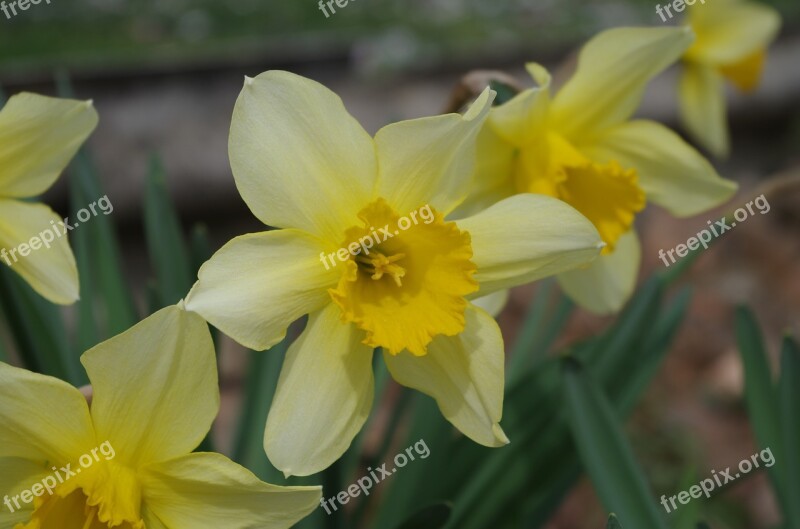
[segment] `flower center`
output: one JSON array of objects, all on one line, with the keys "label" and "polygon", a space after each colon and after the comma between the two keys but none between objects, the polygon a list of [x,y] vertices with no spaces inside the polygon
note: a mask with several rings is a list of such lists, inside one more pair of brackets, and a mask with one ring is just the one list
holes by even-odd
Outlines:
[{"label": "flower center", "polygon": [[520,149],[516,162],[515,184],[518,191],[552,196],[570,204],[594,224],[607,246],[603,250],[604,255],[612,252],[618,239],[631,229],[636,215],[646,205],[646,195],[638,184],[638,176],[635,169],[623,169],[615,160],[605,164],[595,163],[586,157],[560,135],[548,132],[539,143]]},{"label": "flower center", "polygon": [[141,491],[137,481],[132,472],[118,465],[109,463],[103,464],[97,463],[96,466],[81,469],[81,473],[58,485],[50,494],[45,490],[43,494],[34,498],[34,509],[29,522],[17,524],[14,529],[146,529],[139,512],[141,500]]},{"label": "flower center", "polygon": [[402,218],[384,199],[380,198],[365,207],[358,215],[363,224],[346,230],[343,248],[350,248],[355,255],[344,263],[344,272],[336,289],[329,290],[333,301],[341,308],[343,320],[354,323],[366,333],[365,344],[374,347],[382,347],[392,354],[407,350],[418,357],[426,354],[428,345],[436,335],[455,336],[464,330],[464,314],[467,304],[465,296],[477,290],[478,284],[471,278],[476,268],[472,261],[471,239],[468,233],[460,231],[454,222],[445,222],[442,215],[426,206],[430,215],[418,216],[413,212]]}]

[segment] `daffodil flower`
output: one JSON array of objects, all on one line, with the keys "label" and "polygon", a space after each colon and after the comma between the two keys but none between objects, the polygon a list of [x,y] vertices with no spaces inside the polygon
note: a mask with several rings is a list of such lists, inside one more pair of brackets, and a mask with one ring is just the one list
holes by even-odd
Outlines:
[{"label": "daffodil flower", "polygon": [[550,75],[541,65],[529,64],[527,69],[539,86],[521,92],[506,103],[493,109],[479,139],[478,168],[472,194],[458,215],[517,193],[539,193],[566,201],[593,222],[606,245],[601,256],[590,265],[557,276],[562,287],[581,306],[600,314],[619,310],[634,289],[640,261],[640,245],[633,227],[635,218],[649,200],[682,217],[695,214],[728,200],[737,186],[720,178],[708,161],[672,131],[650,120],[629,120],[639,104],[648,81],[678,59],[693,41],[691,31],[684,28],[622,28],[605,31],[588,42],[580,54],[576,73],[552,99],[550,92]]},{"label": "daffodil flower", "polygon": [[12,96],[0,112],[0,264],[10,267],[27,281],[35,291],[54,303],[71,304],[79,298],[78,274],[76,264],[66,236],[56,238],[47,246],[41,245],[37,248],[21,247],[44,231],[61,226],[62,220],[46,205],[21,200],[40,195],[50,188],[97,124],[97,114],[90,102],[51,98],[28,93]]},{"label": "daffodil flower", "polygon": [[173,306],[162,310],[122,334],[89,350],[81,357],[95,391],[91,408],[79,390],[60,380],[0,363],[0,500],[0,527],[21,529],[259,529],[287,528],[317,507],[321,495],[319,487],[278,487],[261,482],[250,472],[219,454],[191,453],[207,433],[220,407],[215,356],[207,324],[198,316]]},{"label": "daffodil flower", "polygon": [[[200,269],[198,281],[186,299],[186,309],[195,311],[240,343],[257,351],[269,348],[284,337],[289,324],[308,313],[307,327],[287,353],[265,429],[265,451],[274,465],[288,475],[306,475],[322,470],[343,454],[369,415],[374,395],[373,350],[380,347],[391,375],[400,383],[433,396],[446,418],[473,440],[487,446],[500,446],[509,442],[499,425],[502,412],[504,359],[502,338],[495,320],[469,300],[589,262],[598,254],[603,243],[592,224],[568,205],[548,197],[520,194],[459,223],[445,218],[466,196],[475,161],[475,140],[495,95],[487,89],[465,115],[452,114],[400,122],[381,129],[374,139],[349,115],[338,97],[320,84],[286,72],[270,71],[247,81],[234,109],[229,146],[230,159],[237,187],[250,209],[264,224],[285,229],[241,236],[229,242]],[[399,219],[426,208],[430,219],[398,231]],[[376,232],[379,238],[372,249],[347,251],[356,241]],[[342,262],[322,264],[326,256],[341,253],[345,256]]]},{"label": "daffodil flower", "polygon": [[741,0],[709,0],[689,7],[687,22],[697,36],[696,40],[683,56],[684,69],[681,76],[679,90],[682,122],[694,139],[716,156],[723,157],[729,154],[729,136],[726,111],[725,84],[726,79],[743,92],[751,92],[758,86],[766,58],[767,48],[777,35],[780,27],[780,15],[772,8],[763,4]]}]

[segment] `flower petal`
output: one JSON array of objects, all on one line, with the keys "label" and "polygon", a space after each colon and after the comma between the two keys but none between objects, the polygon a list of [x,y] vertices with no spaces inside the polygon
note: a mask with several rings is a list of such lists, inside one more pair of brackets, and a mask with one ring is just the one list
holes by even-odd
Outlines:
[{"label": "flower petal", "polygon": [[495,318],[500,314],[507,304],[510,297],[510,290],[506,289],[497,291],[485,296],[472,300],[473,304],[482,309]]},{"label": "flower petal", "polygon": [[[321,487],[282,487],[262,482],[247,469],[216,453],[195,453],[149,466],[142,474],[143,502],[148,512],[148,518],[158,520],[164,527],[202,529],[285,529],[292,526],[319,506],[321,495]],[[146,519],[145,524],[150,529],[151,523]]]},{"label": "flower petal", "polygon": [[96,445],[94,432],[87,402],[78,390],[67,383],[55,378],[38,374],[0,362],[0,432],[0,458],[22,458],[34,461],[49,461],[53,464],[76,463],[78,458]]},{"label": "flower petal", "polygon": [[679,98],[681,122],[688,132],[696,142],[718,157],[727,157],[730,150],[730,145],[726,107],[726,97],[723,78],[717,70],[702,64],[685,61],[679,84]]},{"label": "flower petal", "polygon": [[616,127],[601,137],[596,145],[581,149],[589,156],[603,163],[614,160],[626,167],[635,167],[639,176],[639,184],[646,192],[648,199],[666,208],[676,216],[687,216],[697,214],[727,201],[736,192],[737,184],[719,176],[711,164],[699,153],[668,128],[652,121],[634,121]]},{"label": "flower petal", "polygon": [[[0,263],[8,266],[26,280],[35,291],[54,303],[68,305],[79,299],[79,278],[74,256],[63,233],[67,230],[58,226],[63,220],[44,204],[22,202],[17,200],[0,199]],[[42,237],[53,240],[44,243]]]},{"label": "flower petal", "polygon": [[472,239],[473,261],[478,268],[473,278],[480,283],[480,289],[474,297],[481,297],[496,291],[527,283],[589,263],[599,254],[603,245],[599,234],[590,221],[569,205],[556,199],[542,195],[520,194],[504,200],[476,215],[456,222],[460,229],[468,231]]},{"label": "flower petal", "polygon": [[522,91],[505,104],[492,108],[486,124],[507,142],[517,147],[521,147],[535,140],[543,132],[550,108],[550,93],[551,77],[548,71],[540,65],[533,63],[529,63],[526,68],[539,86]]},{"label": "flower petal", "polygon": [[285,228],[298,228],[339,243],[344,230],[357,222],[356,214],[371,197],[377,175],[376,157],[372,140],[357,121],[347,112],[340,98],[321,84],[287,72],[269,71],[253,79],[248,78],[234,108],[229,144],[229,154],[234,177],[240,193],[252,212],[265,224]]},{"label": "flower petal", "polygon": [[377,194],[385,199],[401,216],[425,205],[429,205],[445,215],[454,209],[467,195],[469,182],[475,169],[476,155],[476,139],[490,109],[495,93],[487,88],[463,116],[458,114],[449,114],[404,121],[388,125],[380,130],[375,138],[380,170]]},{"label": "flower petal", "polygon": [[229,242],[200,268],[198,281],[185,300],[186,309],[200,314],[210,323],[246,347],[256,350],[267,349],[282,340],[290,323],[304,315],[318,310],[331,300],[326,290],[335,286],[345,267],[334,258],[334,265],[321,262],[320,254],[328,251],[320,240],[300,230],[279,230],[241,236]]},{"label": "flower petal", "polygon": [[608,127],[622,123],[630,117],[639,105],[647,84],[651,79],[676,61],[691,44],[693,36],[689,28],[617,28],[602,32],[587,43],[580,53],[576,73],[557,94],[553,102],[551,115],[554,127],[570,140],[591,135]]},{"label": "flower petal", "polygon": [[189,453],[198,445],[209,430],[219,408],[219,394],[216,361],[213,344],[207,325],[199,316],[172,305],[157,312],[125,332],[90,349],[81,358],[91,381],[94,393],[91,411],[98,439],[108,440],[115,449],[119,460],[133,468],[153,462],[163,461]]},{"label": "flower petal", "polygon": [[631,230],[619,239],[615,251],[606,255],[602,255],[590,265],[558,275],[559,283],[566,293],[577,303],[588,310],[598,314],[605,314],[618,311],[629,298],[635,288],[641,257],[641,248],[635,231]]},{"label": "flower petal", "polygon": [[705,5],[697,5],[689,10],[689,24],[697,36],[696,42],[687,53],[687,57],[694,61],[717,65],[725,65],[737,62],[768,46],[775,38],[780,28],[780,16],[776,10],[759,2],[739,1],[710,1]]},{"label": "flower petal", "polygon": [[475,174],[469,186],[469,196],[448,216],[448,220],[455,220],[476,214],[491,205],[518,192],[513,177],[513,164],[518,152],[514,146],[503,139],[490,127],[484,126],[477,139],[477,160]]},{"label": "flower petal", "polygon": [[306,329],[297,341],[290,347],[283,365],[276,391],[266,423],[264,445],[266,453],[273,465],[288,475],[309,475],[327,468],[343,454],[368,417],[374,396],[374,380],[372,368],[373,349],[360,343],[365,334],[354,325],[342,322],[340,309],[332,303],[321,311],[310,315]]},{"label": "flower petal", "polygon": [[454,337],[439,336],[429,345],[427,354],[419,358],[405,351],[397,355],[384,353],[384,359],[393,378],[400,384],[420,391],[434,398],[443,414],[460,431],[479,444],[491,447],[503,446],[509,442],[499,425],[502,415],[504,384],[504,345],[499,327],[488,313],[471,304],[465,312],[466,325],[464,332]]},{"label": "flower petal", "polygon": [[[34,461],[27,459],[11,457],[0,457],[0,498],[9,500],[9,504],[0,507],[0,527],[7,528],[15,528],[18,523],[26,523],[31,520],[34,508],[34,502],[26,503],[19,498],[23,491],[31,489],[34,484],[41,483],[48,475],[55,479],[54,472],[52,467],[57,464],[55,460],[41,459]],[[80,455],[76,454],[71,460],[62,462],[58,466],[63,466],[71,463],[73,467],[77,467]],[[93,439],[93,432],[87,439]]]},{"label": "flower petal", "polygon": [[80,101],[47,97],[29,93],[21,93],[10,98],[0,113],[0,197],[31,197],[41,194],[52,185],[82,144],[97,125],[98,116],[90,101]]}]

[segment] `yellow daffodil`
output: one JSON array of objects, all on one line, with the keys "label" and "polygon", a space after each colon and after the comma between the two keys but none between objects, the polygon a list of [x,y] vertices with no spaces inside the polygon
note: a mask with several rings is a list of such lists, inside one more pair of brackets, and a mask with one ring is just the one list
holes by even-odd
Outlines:
[{"label": "yellow daffodil", "polygon": [[270,71],[247,81],[234,109],[229,146],[231,164],[238,189],[253,213],[265,224],[285,229],[241,236],[228,243],[201,268],[198,282],[186,299],[187,310],[195,311],[241,344],[260,351],[282,340],[290,323],[309,313],[306,329],[288,351],[265,429],[265,451],[275,466],[289,475],[306,475],[322,470],[343,454],[367,418],[373,402],[373,348],[381,347],[390,373],[400,383],[433,396],[446,418],[474,441],[490,447],[508,443],[499,423],[502,414],[504,358],[502,337],[495,321],[469,300],[589,262],[602,248],[598,233],[588,221],[568,205],[548,197],[521,194],[457,223],[444,219],[466,196],[475,160],[475,141],[495,93],[486,90],[465,115],[452,114],[400,122],[381,129],[373,139],[346,111],[340,99],[322,85],[286,72]]},{"label": "yellow daffodil", "polygon": [[0,264],[10,267],[27,281],[34,290],[54,303],[69,304],[77,300],[79,295],[78,276],[75,260],[65,235],[53,237],[46,244],[38,237],[42,232],[58,229],[60,233],[68,231],[61,224],[63,220],[45,205],[22,200],[40,195],[51,187],[70,160],[95,127],[98,120],[96,112],[90,102],[51,98],[28,93],[12,96],[0,113]]},{"label": "yellow daffodil", "polygon": [[0,499],[0,527],[19,529],[252,529],[288,528],[314,509],[322,496],[319,487],[278,487],[261,482],[247,470],[218,454],[192,452],[208,432],[220,404],[213,344],[206,324],[199,316],[171,306],[151,316],[128,331],[87,351],[81,359],[95,390],[91,406],[77,389],[62,381],[0,363]]},{"label": "yellow daffodil", "polygon": [[458,216],[517,193],[537,193],[555,197],[569,203],[594,223],[606,245],[600,258],[588,266],[558,275],[560,283],[566,292],[582,306],[599,314],[617,311],[633,291],[640,262],[640,246],[632,224],[648,199],[679,216],[693,215],[729,199],[737,186],[720,178],[708,162],[672,131],[649,120],[630,121],[649,80],[678,59],[693,41],[690,30],[682,28],[623,28],[605,31],[588,42],[580,54],[576,73],[552,99],[549,74],[541,65],[529,64],[527,69],[539,86],[522,92],[508,102],[493,109],[479,138],[478,168],[472,194]]},{"label": "yellow daffodil", "polygon": [[681,118],[687,130],[697,142],[717,156],[723,157],[729,154],[729,144],[724,81],[728,80],[741,91],[749,92],[758,87],[766,57],[767,48],[777,35],[780,27],[780,15],[773,9],[763,4],[740,0],[708,0],[704,3],[698,2],[689,7],[687,22],[697,36],[696,40],[683,56],[684,69],[681,76],[679,93],[680,99]]}]

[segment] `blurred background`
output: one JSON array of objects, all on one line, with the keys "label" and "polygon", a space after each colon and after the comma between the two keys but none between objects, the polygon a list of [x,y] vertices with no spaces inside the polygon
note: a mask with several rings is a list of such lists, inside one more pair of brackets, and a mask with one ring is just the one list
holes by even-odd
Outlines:
[{"label": "blurred background", "polygon": [[[232,109],[244,78],[269,69],[286,69],[320,81],[339,94],[352,114],[372,133],[389,122],[442,112],[463,75],[473,69],[506,70],[527,85],[522,66],[526,60],[540,62],[556,72],[557,83],[574,64],[574,52],[587,38],[606,28],[627,25],[663,25],[655,10],[656,0],[581,1],[577,0],[354,0],[327,18],[313,0],[216,0],[50,0],[7,19],[0,13],[0,86],[7,97],[23,90],[55,95],[57,79],[70,78],[77,98],[94,100],[101,122],[88,144],[101,184],[115,208],[111,219],[120,238],[124,271],[139,304],[145,304],[147,281],[155,274],[146,247],[142,204],[150,161],[155,154],[162,160],[167,186],[185,230],[204,225],[213,251],[233,236],[263,229],[238,196],[227,160],[227,137]],[[713,161],[722,175],[740,183],[740,193],[726,206],[697,218],[678,220],[651,206],[638,222],[644,246],[642,278],[663,267],[656,253],[682,242],[714,220],[765,192],[772,208],[769,214],[754,216],[702,255],[683,281],[695,290],[688,316],[657,377],[626,427],[635,450],[657,495],[677,493],[687,467],[694,467],[701,478],[750,456],[757,451],[743,403],[743,371],[734,339],[733,306],[745,302],[753,308],[774,354],[784,330],[800,331],[800,16],[798,0],[770,0],[783,17],[782,33],[770,52],[763,84],[753,95],[729,94],[734,155],[727,161]],[[781,519],[765,475],[743,479],[709,502],[709,509],[730,528],[772,527]],[[223,410],[214,433],[219,449],[230,452],[249,354],[225,339],[221,347]],[[553,529],[602,527],[606,514],[585,478],[566,498],[546,527]],[[653,82],[639,113],[677,128],[676,73],[670,70]],[[509,343],[513,342],[530,302],[542,288],[536,285],[515,290],[500,320]],[[575,310],[554,348],[603,332],[612,321]],[[69,214],[67,182],[63,178],[44,199],[58,211]],[[376,411],[387,419],[393,412],[388,404]],[[366,451],[378,441],[366,435]]]}]

